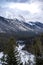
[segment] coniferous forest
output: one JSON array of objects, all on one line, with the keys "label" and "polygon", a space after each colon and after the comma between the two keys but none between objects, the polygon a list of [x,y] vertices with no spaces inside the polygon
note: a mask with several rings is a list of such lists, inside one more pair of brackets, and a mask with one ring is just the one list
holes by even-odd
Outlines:
[{"label": "coniferous forest", "polygon": [[[13,36],[8,36],[10,35],[7,36],[3,34],[1,35],[0,36],[0,52],[3,52],[3,58],[2,56],[1,61],[6,62],[5,64],[4,62],[4,65],[19,65],[17,57],[16,58],[16,54],[18,54],[16,50],[15,52],[16,45],[17,46],[19,45],[15,42],[19,39],[18,38]],[[35,55],[36,59],[35,62],[36,60],[36,65],[43,65],[43,34],[39,35],[40,36],[29,37],[22,40],[26,40],[25,46],[26,45],[24,49],[25,49],[29,52]],[[5,57],[6,55],[6,60],[4,59]],[[20,65],[24,65],[22,63]],[[19,59],[19,61],[20,61],[20,60]],[[3,64],[2,64],[2,65],[3,65]]]}]

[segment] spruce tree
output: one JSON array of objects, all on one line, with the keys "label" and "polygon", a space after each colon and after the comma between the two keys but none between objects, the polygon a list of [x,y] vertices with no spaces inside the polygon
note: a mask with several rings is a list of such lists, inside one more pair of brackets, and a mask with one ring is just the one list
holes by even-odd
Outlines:
[{"label": "spruce tree", "polygon": [[16,42],[14,38],[10,38],[8,42],[8,43],[7,47],[6,45],[4,51],[7,55],[7,62],[6,60],[7,64],[8,65],[18,65],[16,59],[14,51],[16,50],[14,50],[16,47]]}]

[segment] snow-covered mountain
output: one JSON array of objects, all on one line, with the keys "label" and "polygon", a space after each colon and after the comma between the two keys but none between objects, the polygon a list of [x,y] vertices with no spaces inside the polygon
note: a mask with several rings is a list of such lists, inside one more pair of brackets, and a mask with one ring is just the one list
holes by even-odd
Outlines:
[{"label": "snow-covered mountain", "polygon": [[43,23],[39,22],[33,22],[29,21],[31,22],[26,23],[26,21],[22,19],[24,17],[21,17],[21,19],[16,18],[12,19],[8,19],[0,16],[0,33],[11,33],[19,35],[22,35],[20,36],[25,35],[23,36],[28,35],[26,36],[31,35],[38,34],[43,32]]}]

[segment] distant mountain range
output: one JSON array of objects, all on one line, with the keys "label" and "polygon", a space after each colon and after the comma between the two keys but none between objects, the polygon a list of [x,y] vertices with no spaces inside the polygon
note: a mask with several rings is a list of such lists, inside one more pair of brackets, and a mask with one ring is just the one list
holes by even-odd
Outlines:
[{"label": "distant mountain range", "polygon": [[27,36],[36,35],[42,33],[43,33],[43,23],[39,22],[33,22],[31,21],[27,23],[25,21],[17,19],[18,18],[12,19],[8,19],[0,16],[0,33],[8,33],[20,36]]}]

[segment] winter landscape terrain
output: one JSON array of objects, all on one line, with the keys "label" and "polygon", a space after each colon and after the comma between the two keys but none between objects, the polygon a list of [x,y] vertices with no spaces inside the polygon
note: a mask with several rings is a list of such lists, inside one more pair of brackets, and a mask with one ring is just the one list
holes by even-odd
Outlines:
[{"label": "winter landscape terrain", "polygon": [[[12,19],[8,19],[0,16],[0,33],[12,33],[10,34],[14,33],[13,34],[15,33],[16,36],[16,34],[19,35],[23,35],[21,34],[28,35],[26,34],[31,35],[29,34],[33,35],[36,35],[42,33],[43,33],[43,23],[37,21],[35,22],[29,21],[31,22],[26,23],[25,21],[17,19],[18,18]],[[40,30],[41,30],[41,31],[40,32]]]},{"label": "winter landscape terrain", "polygon": [[4,1],[0,0],[0,65],[43,65],[43,0],[2,0]]},{"label": "winter landscape terrain", "polygon": [[[29,64],[31,65],[35,64],[35,56],[30,53],[29,53],[26,51],[22,50],[22,48],[26,45],[18,45],[18,47],[16,47],[15,51],[19,52],[18,53],[18,55],[16,55],[17,59],[21,60],[19,61],[21,62],[17,61],[20,63],[18,64],[23,63],[23,65],[25,65],[25,62],[27,64],[31,63]],[[6,62],[1,61],[1,59],[3,56],[3,52],[1,52],[0,55],[0,65],[2,65],[4,62],[6,65]],[[3,58],[6,59],[6,58],[7,57]],[[20,58],[19,59],[19,57],[20,57]]]}]

